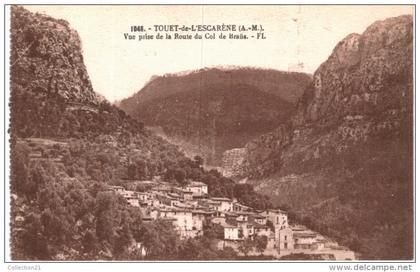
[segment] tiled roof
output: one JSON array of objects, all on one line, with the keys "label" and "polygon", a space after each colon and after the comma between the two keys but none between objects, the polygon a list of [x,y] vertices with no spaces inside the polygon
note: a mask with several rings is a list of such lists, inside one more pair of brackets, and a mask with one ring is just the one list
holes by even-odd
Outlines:
[{"label": "tiled roof", "polygon": [[176,218],[168,217],[161,217],[158,219],[163,220],[174,221],[178,220]]},{"label": "tiled roof", "polygon": [[254,226],[254,228],[263,229],[268,228],[268,226],[266,225],[260,224],[256,222],[252,222],[252,223]]},{"label": "tiled roof", "polygon": [[225,228],[236,228],[238,227],[225,222],[221,222],[220,225]]},{"label": "tiled roof", "polygon": [[124,189],[124,187],[122,186],[111,185],[110,187],[109,185],[109,188],[113,188]]},{"label": "tiled roof", "polygon": [[222,197],[213,197],[209,199],[212,199],[210,200],[219,201],[226,201],[231,202],[232,200],[228,198]]},{"label": "tiled roof", "polygon": [[215,213],[215,211],[203,210],[192,210],[193,215],[194,213],[197,214],[211,214]]},{"label": "tiled roof", "polygon": [[192,182],[186,186],[194,187],[198,186],[202,187],[200,186],[206,186],[208,185],[202,182],[192,181],[194,182]]},{"label": "tiled roof", "polygon": [[293,232],[293,237],[304,238],[315,238],[317,234],[312,232]]}]

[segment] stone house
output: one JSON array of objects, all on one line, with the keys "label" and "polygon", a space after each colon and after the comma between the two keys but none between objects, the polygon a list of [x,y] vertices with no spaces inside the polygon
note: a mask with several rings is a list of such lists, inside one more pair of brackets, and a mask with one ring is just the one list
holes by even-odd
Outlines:
[{"label": "stone house", "polygon": [[224,212],[233,211],[233,204],[232,200],[228,198],[218,197],[212,197],[211,200],[218,203],[218,207],[217,205],[215,210]]},{"label": "stone house", "polygon": [[185,187],[186,190],[192,192],[193,194],[193,196],[200,197],[201,197],[208,194],[208,187],[205,183],[193,181]]}]

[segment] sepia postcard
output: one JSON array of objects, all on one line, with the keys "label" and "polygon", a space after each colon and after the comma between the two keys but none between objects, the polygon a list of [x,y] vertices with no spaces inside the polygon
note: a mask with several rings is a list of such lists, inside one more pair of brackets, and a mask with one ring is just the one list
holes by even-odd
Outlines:
[{"label": "sepia postcard", "polygon": [[61,5],[5,4],[5,113],[6,144],[5,163],[5,262],[10,263],[5,271],[40,270],[43,263],[116,262],[140,263],[155,262],[204,262],[275,263],[279,272],[283,264],[330,263],[327,271],[342,270],[411,271],[415,260],[414,89],[415,5],[117,5]]}]

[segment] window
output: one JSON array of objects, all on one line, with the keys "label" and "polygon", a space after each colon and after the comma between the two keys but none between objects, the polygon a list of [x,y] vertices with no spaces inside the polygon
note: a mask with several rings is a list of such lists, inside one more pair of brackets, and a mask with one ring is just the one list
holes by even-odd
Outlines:
[{"label": "window", "polygon": [[288,247],[288,243],[286,241],[284,244],[284,248],[287,249]]},{"label": "window", "polygon": [[277,224],[279,224],[279,217],[277,217]]},{"label": "window", "polygon": [[287,235],[285,235],[284,238],[284,240],[287,240]]}]

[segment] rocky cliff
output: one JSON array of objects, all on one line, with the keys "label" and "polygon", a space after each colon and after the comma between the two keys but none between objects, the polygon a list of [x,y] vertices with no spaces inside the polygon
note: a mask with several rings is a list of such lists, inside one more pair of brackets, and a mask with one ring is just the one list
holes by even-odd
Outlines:
[{"label": "rocky cliff", "polygon": [[142,131],[142,124],[131,119],[120,110],[112,106],[93,90],[83,59],[81,41],[76,31],[72,29],[66,21],[39,14],[34,14],[19,6],[13,6],[11,10],[11,57],[10,61],[11,77],[11,114],[12,132],[14,136],[23,137],[42,137],[46,136],[59,137],[79,137],[89,135],[96,135],[117,130]]},{"label": "rocky cliff", "polygon": [[306,74],[281,72],[277,71],[243,67],[237,68],[219,68],[203,69],[180,74],[172,74],[154,78],[141,90],[133,96],[121,102],[119,106],[133,117],[143,120],[147,126],[160,127],[168,140],[180,146],[186,153],[199,154],[204,158],[207,164],[220,165],[222,153],[228,149],[240,147],[250,140],[262,134],[269,132],[290,118],[296,102],[300,98],[310,81],[310,77]]},{"label": "rocky cliff", "polygon": [[38,14],[34,15],[21,7],[12,7],[12,17],[11,36],[14,49],[11,56],[12,77],[17,80],[13,80],[23,88],[38,95],[50,95],[57,94],[68,100],[75,102],[97,104],[96,95],[92,88],[90,80],[83,62],[83,57],[81,47],[81,42],[76,31],[70,28],[69,24],[63,20],[58,20],[44,15]]},{"label": "rocky cliff", "polygon": [[[313,84],[307,89],[298,103],[298,109],[291,122],[280,127],[274,131],[256,138],[245,145],[246,151],[243,158],[244,170],[237,176],[263,176],[276,168],[271,165],[273,160],[283,161],[281,153],[288,149],[285,147],[291,145],[290,149],[301,141],[307,142],[309,136],[328,134],[335,139],[329,139],[331,143],[324,142],[325,146],[342,141],[343,145],[333,145],[334,152],[341,152],[352,142],[365,141],[374,136],[391,133],[398,134],[410,132],[403,130],[403,126],[410,122],[412,113],[412,39],[411,16],[394,18],[372,24],[362,35],[356,34],[350,34],[338,44],[327,61],[318,68],[314,75]],[[317,148],[313,153],[313,157],[320,157],[324,151]]]},{"label": "rocky cliff", "polygon": [[406,259],[412,257],[412,153],[413,53],[413,21],[411,16],[403,16],[375,22],[361,34],[351,34],[337,44],[331,55],[314,73],[312,85],[307,89],[298,103],[297,112],[289,123],[246,144],[241,159],[241,165],[235,165],[237,178],[250,177],[257,189],[269,195],[279,204],[287,204],[300,213],[308,223],[333,235],[363,254],[364,258]]}]

